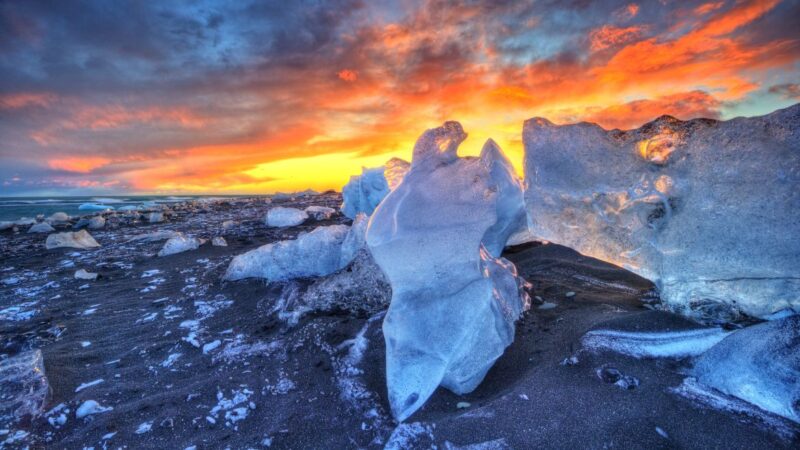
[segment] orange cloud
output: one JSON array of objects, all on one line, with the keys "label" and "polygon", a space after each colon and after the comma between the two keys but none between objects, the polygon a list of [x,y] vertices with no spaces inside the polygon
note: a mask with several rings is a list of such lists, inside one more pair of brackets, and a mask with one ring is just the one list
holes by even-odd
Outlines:
[{"label": "orange cloud", "polygon": [[121,106],[107,106],[101,107],[91,106],[78,109],[75,116],[66,127],[74,129],[87,128],[93,129],[116,128],[135,123],[155,123],[172,124],[189,128],[198,128],[206,124],[207,120],[187,108],[171,108],[149,107],[140,109]]},{"label": "orange cloud", "polygon": [[636,3],[631,3],[621,8],[614,13],[614,15],[617,19],[622,21],[629,20],[633,18],[638,15],[639,9],[639,5],[635,4]]},{"label": "orange cloud", "polygon": [[718,2],[711,2],[703,4],[694,9],[694,14],[701,16],[707,14],[721,8],[724,4],[723,0]]},{"label": "orange cloud", "polygon": [[346,69],[339,71],[337,75],[340,79],[345,81],[352,82],[356,81],[358,78],[358,76],[356,72],[348,69]]},{"label": "orange cloud", "polygon": [[14,93],[12,94],[0,95],[0,109],[16,109],[31,106],[47,107],[57,99],[56,95],[49,93]]},{"label": "orange cloud", "polygon": [[75,173],[89,173],[98,168],[108,165],[111,161],[110,159],[99,157],[67,157],[65,158],[52,159],[48,161],[48,166],[53,169],[62,170]]},{"label": "orange cloud", "polygon": [[682,120],[686,120],[699,117],[718,118],[721,102],[706,92],[700,91],[693,91],[659,97],[654,99],[648,99],[638,100],[594,110],[583,116],[584,120],[597,123],[608,129],[612,128],[627,129],[635,128],[664,114],[670,115]]},{"label": "orange cloud", "polygon": [[643,28],[638,26],[634,26],[622,28],[607,25],[593,31],[590,36],[591,46],[591,51],[598,51],[628,43],[636,39],[642,34]]}]

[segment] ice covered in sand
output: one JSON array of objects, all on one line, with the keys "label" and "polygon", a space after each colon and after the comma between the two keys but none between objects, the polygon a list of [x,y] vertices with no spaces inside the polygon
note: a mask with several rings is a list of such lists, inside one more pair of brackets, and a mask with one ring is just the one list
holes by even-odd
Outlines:
[{"label": "ice covered in sand", "polygon": [[76,232],[70,232],[56,233],[48,235],[45,245],[47,249],[52,249],[62,247],[68,247],[82,249],[87,249],[100,247],[100,244],[85,230],[81,230]]},{"label": "ice covered in sand", "polygon": [[702,384],[756,405],[763,409],[800,423],[800,314],[778,320],[765,322],[734,332],[701,356],[697,361],[691,374]]},{"label": "ice covered in sand", "polygon": [[538,117],[525,122],[523,134],[525,149],[526,196],[532,233],[539,238],[571,247],[587,255],[618,264],[656,282],[663,300],[678,312],[689,313],[719,302],[760,318],[788,306],[800,309],[800,195],[800,104],[762,117],[738,118],[721,122],[702,118],[685,122],[666,116],[632,131],[605,130],[591,123],[558,126]]},{"label": "ice covered in sand", "polygon": [[374,168],[362,168],[361,175],[353,175],[342,190],[343,202],[341,209],[343,214],[350,218],[354,218],[359,213],[370,215],[387,194],[397,186],[402,180],[409,168],[409,163],[397,158],[392,158],[385,166]]},{"label": "ice covered in sand", "polygon": [[316,220],[326,220],[331,218],[337,211],[333,208],[321,206],[314,205],[306,208],[305,209],[306,214]]},{"label": "ice covered in sand", "polygon": [[392,300],[383,325],[386,347],[387,381],[390,402],[395,418],[404,420],[420,407],[440,384],[456,393],[467,393],[476,388],[495,361],[513,340],[515,321],[528,304],[514,265],[505,259],[495,257],[513,228],[511,222],[519,219],[522,209],[520,184],[508,178],[513,175],[510,163],[493,142],[487,142],[479,158],[458,158],[456,151],[466,135],[458,122],[447,122],[442,127],[426,131],[416,143],[410,170],[400,185],[385,198],[373,214],[367,232],[367,243],[375,260],[387,276],[392,287]]},{"label": "ice covered in sand", "polygon": [[265,220],[266,225],[270,227],[288,227],[300,225],[308,219],[308,214],[304,211],[299,209],[287,207],[276,207],[268,210]]},{"label": "ice covered in sand", "polygon": [[177,233],[177,234],[169,238],[165,243],[161,250],[158,252],[158,256],[166,256],[197,249],[203,243],[198,239],[191,236],[187,236],[182,233]]},{"label": "ice covered in sand", "polygon": [[363,228],[351,228],[345,225],[319,226],[310,232],[302,234],[293,240],[286,240],[268,244],[235,257],[231,262],[224,277],[227,280],[238,280],[251,277],[264,278],[270,281],[282,281],[299,278],[328,275],[346,266],[356,254],[347,253],[350,259],[342,257],[343,242],[357,242],[364,239],[348,234],[362,232]]}]

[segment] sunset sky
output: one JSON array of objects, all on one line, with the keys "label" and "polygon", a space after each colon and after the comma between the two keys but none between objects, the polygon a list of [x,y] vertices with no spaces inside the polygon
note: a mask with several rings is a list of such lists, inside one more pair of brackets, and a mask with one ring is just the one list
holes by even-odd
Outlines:
[{"label": "sunset sky", "polygon": [[800,101],[800,1],[535,1],[299,1],[0,1],[0,2],[0,195],[79,195],[147,193],[265,193],[294,190],[339,188],[363,166],[377,166],[395,155],[408,160],[414,140],[424,130],[448,120],[459,120],[469,134],[462,153],[476,153],[487,138],[494,138],[518,166],[522,163],[522,121],[540,115],[558,123],[593,121],[607,128],[634,128],[665,113],[684,119],[699,117],[726,118],[764,114]]}]

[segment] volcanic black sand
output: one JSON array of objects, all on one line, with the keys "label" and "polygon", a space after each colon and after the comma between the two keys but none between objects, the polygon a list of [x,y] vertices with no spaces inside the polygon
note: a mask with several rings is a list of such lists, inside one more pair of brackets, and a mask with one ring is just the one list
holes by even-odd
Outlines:
[{"label": "volcanic black sand", "polygon": [[[268,229],[262,223],[269,205],[262,199],[186,204],[175,208],[164,223],[153,224],[112,217],[105,230],[90,232],[103,247],[94,250],[44,249],[45,235],[3,232],[0,239],[0,350],[5,358],[40,347],[51,390],[41,416],[0,425],[0,447],[63,448],[294,448],[451,448],[491,449],[510,448],[789,448],[800,445],[797,426],[764,414],[724,410],[676,393],[690,361],[635,359],[615,354],[581,352],[580,337],[590,329],[678,330],[700,326],[650,305],[657,302],[651,283],[619,268],[582,256],[564,247],[534,243],[507,249],[506,255],[532,285],[533,306],[517,324],[516,338],[474,393],[460,397],[440,388],[422,409],[400,426],[389,416],[384,375],[384,344],[380,327],[382,315],[306,312],[294,326],[272,312],[287,285],[256,280],[220,281],[231,257],[269,242],[289,238],[320,225],[349,222],[343,216],[286,229]],[[228,247],[202,245],[199,249],[165,257],[154,256],[164,242],[127,241],[127,237],[159,230],[180,230],[205,239],[224,235]],[[284,206],[337,206],[341,200],[337,193],[272,202]],[[79,419],[74,412],[87,399],[114,409]],[[101,274],[95,282],[73,279],[74,272],[80,268]],[[631,378],[627,389],[613,383],[620,376]],[[101,381],[76,392],[80,384]],[[226,219],[236,222],[223,229]]]}]

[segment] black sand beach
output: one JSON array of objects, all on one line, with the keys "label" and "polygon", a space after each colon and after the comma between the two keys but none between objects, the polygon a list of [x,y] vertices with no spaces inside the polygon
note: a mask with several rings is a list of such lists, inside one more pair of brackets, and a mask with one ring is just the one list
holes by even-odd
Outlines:
[{"label": "black sand beach", "polygon": [[[274,313],[276,303],[292,289],[305,289],[307,282],[271,283],[253,279],[226,283],[220,279],[232,257],[269,242],[291,238],[316,226],[349,221],[338,213],[332,219],[285,229],[266,228],[262,218],[271,205],[260,199],[178,204],[165,222],[156,224],[110,219],[105,230],[90,232],[103,247],[94,250],[44,249],[45,235],[6,231],[0,234],[0,351],[5,359],[35,348],[41,349],[50,390],[42,416],[1,425],[0,448],[191,448],[445,448],[496,449],[507,448],[798,448],[800,431],[796,425],[765,414],[720,409],[678,393],[689,361],[636,359],[616,354],[581,352],[580,338],[591,329],[678,330],[700,326],[657,308],[651,283],[626,271],[553,244],[531,243],[507,249],[505,254],[532,285],[531,297],[539,297],[517,325],[517,337],[475,392],[461,397],[440,388],[422,409],[400,426],[389,416],[384,374],[384,344],[380,326],[383,314],[309,311],[292,325]],[[157,258],[162,242],[128,241],[128,237],[159,230],[176,230],[207,239],[223,235],[229,246],[202,245],[198,250]],[[273,202],[286,206],[339,206],[340,194],[332,193]],[[76,409],[88,399],[112,410],[76,419]],[[96,281],[77,280],[73,275],[78,268],[101,274]],[[630,381],[628,389],[616,385],[617,371]],[[236,222],[223,230],[223,221]]]}]

